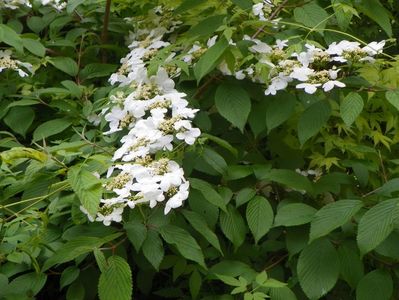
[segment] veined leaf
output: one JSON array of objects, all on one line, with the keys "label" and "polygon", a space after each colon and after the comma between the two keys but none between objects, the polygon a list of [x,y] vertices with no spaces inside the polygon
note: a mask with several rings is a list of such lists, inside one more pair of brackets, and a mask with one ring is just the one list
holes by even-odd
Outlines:
[{"label": "veined leaf", "polygon": [[296,102],[296,98],[291,94],[284,92],[279,92],[279,94],[273,97],[270,103],[267,108],[266,115],[266,123],[268,132],[280,125],[285,121],[291,116],[295,109]]},{"label": "veined leaf", "polygon": [[241,246],[245,239],[246,231],[246,227],[243,219],[239,212],[231,205],[229,205],[227,211],[228,212],[221,212],[220,219],[220,225],[223,232],[228,239],[232,242],[236,249]]},{"label": "veined leaf", "polygon": [[336,228],[343,225],[349,221],[359,210],[363,205],[362,201],[358,200],[339,200],[339,201],[328,204],[317,211],[311,223],[310,236],[310,242],[329,233]]},{"label": "veined leaf", "polygon": [[292,204],[287,204],[283,206],[278,210],[275,218],[275,222],[274,226],[295,226],[304,224],[308,223],[312,220],[314,216],[317,211],[316,209],[308,205],[301,203],[290,203]]},{"label": "veined leaf", "polygon": [[240,85],[234,84],[224,83],[219,86],[216,91],[215,98],[215,103],[218,110],[221,115],[230,122],[242,131],[246,123],[249,114],[251,109],[251,102],[248,93]]},{"label": "veined leaf", "polygon": [[326,239],[320,239],[314,241],[306,247],[300,254],[297,267],[298,277],[300,285],[307,296],[311,299],[318,299],[328,293],[334,286],[338,278],[340,268],[338,255],[333,245]]},{"label": "veined leaf", "polygon": [[110,256],[107,261],[107,266],[105,270],[101,273],[99,281],[98,292],[100,300],[131,300],[132,298],[133,285],[132,282],[132,275],[130,267],[128,263],[122,257],[116,256]]},{"label": "veined leaf", "polygon": [[162,237],[167,243],[175,245],[179,252],[186,258],[196,262],[200,265],[206,268],[203,254],[201,249],[194,238],[185,230],[176,226],[172,225],[167,225],[162,227],[161,227],[159,231]]},{"label": "veined leaf", "polygon": [[351,92],[344,98],[341,104],[340,109],[340,114],[346,125],[350,126],[356,119],[362,111],[364,105],[362,97],[357,93]]},{"label": "veined leaf", "polygon": [[398,207],[399,199],[397,198],[383,201],[379,203],[367,211],[360,220],[358,229],[357,240],[360,251],[362,255],[372,250],[380,244],[393,230],[395,221],[398,217]]},{"label": "veined leaf", "polygon": [[220,208],[225,211],[226,207],[223,199],[209,183],[205,181],[198,179],[194,178],[190,178],[190,183],[192,188],[197,190],[201,192],[205,199],[211,203],[212,204]]},{"label": "veined leaf", "polygon": [[325,125],[329,118],[331,113],[331,108],[328,102],[322,100],[317,102],[312,105],[304,112],[300,118],[298,125],[298,132],[299,140],[302,145],[310,138],[316,134]]},{"label": "veined leaf", "polygon": [[221,38],[217,43],[210,48],[204,53],[196,64],[194,68],[194,73],[196,78],[198,82],[216,66],[219,60],[229,45],[228,41],[224,38]]},{"label": "veined leaf", "polygon": [[260,196],[256,196],[247,204],[246,216],[249,227],[255,239],[256,244],[270,229],[273,223],[273,216],[274,216],[272,208],[270,204],[266,198]]},{"label": "veined leaf", "polygon": [[356,289],[356,300],[376,300],[374,299],[383,300],[387,300],[391,299],[393,291],[393,283],[391,275],[387,272],[378,268],[377,270],[372,271],[364,276],[360,281]]}]

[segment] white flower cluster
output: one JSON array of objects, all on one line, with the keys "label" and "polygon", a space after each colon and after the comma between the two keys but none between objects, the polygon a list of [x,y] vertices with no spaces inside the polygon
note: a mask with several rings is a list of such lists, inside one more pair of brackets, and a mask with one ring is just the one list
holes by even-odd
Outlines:
[{"label": "white flower cluster", "polygon": [[[248,77],[255,81],[269,85],[265,91],[265,95],[275,95],[277,91],[286,89],[289,83],[294,82],[297,89],[303,89],[306,93],[313,94],[320,88],[327,92],[331,90],[335,87],[345,87],[345,84],[339,80],[339,73],[344,66],[352,66],[364,62],[374,62],[377,54],[381,53],[386,41],[376,42],[372,42],[362,48],[358,42],[352,42],[344,40],[338,43],[334,42],[325,50],[310,44],[305,45],[306,50],[299,53],[288,54],[285,48],[288,46],[288,41],[277,40],[275,45],[271,46],[259,40],[245,36],[244,39],[252,41],[253,45],[248,49],[255,54],[257,62],[246,68],[241,70],[235,71],[236,79],[242,79]],[[256,70],[263,69],[261,67],[269,69],[269,74],[267,78],[263,75],[257,74]]]},{"label": "white flower cluster", "polygon": [[[14,9],[12,10],[25,6],[30,8],[32,5],[30,0],[0,0],[0,8],[5,7],[3,8]],[[65,8],[67,4],[67,2],[63,0],[40,0],[40,4],[44,6],[49,5],[60,11],[61,10]]]},{"label": "white flower cluster", "polygon": [[272,13],[272,9],[274,6],[274,5],[273,1],[269,0],[264,0],[261,2],[257,3],[252,6],[252,13],[260,19],[258,20],[265,21],[267,20],[265,16],[266,15],[267,16],[271,14]]},{"label": "white flower cluster", "polygon": [[12,51],[8,50],[0,50],[0,73],[4,70],[8,69],[12,70],[17,71],[20,77],[24,77],[29,75],[26,71],[32,73],[32,66],[30,63],[22,62],[11,57],[12,53]]},{"label": "white flower cluster", "polygon": [[45,6],[48,5],[49,5],[56,9],[60,11],[64,9],[66,7],[67,3],[66,1],[62,0],[40,0],[41,4]]},{"label": "white flower cluster", "polygon": [[17,9],[22,6],[32,7],[31,6],[31,4],[29,0],[0,0],[0,8],[5,7],[3,8],[14,9],[12,10]]},{"label": "white flower cluster", "polygon": [[[137,205],[147,203],[152,209],[159,203],[164,203],[164,214],[169,213],[171,209],[180,207],[188,197],[189,182],[185,179],[183,170],[176,161],[163,157],[174,149],[175,143],[183,143],[192,145],[200,134],[200,129],[192,127],[191,121],[198,110],[188,107],[188,101],[184,99],[186,94],[179,92],[174,88],[175,84],[164,67],[159,68],[156,75],[149,76],[147,68],[149,60],[161,49],[170,44],[163,41],[164,35],[169,32],[166,28],[159,27],[152,30],[141,30],[130,36],[134,39],[129,46],[131,50],[129,54],[121,60],[122,65],[117,73],[113,74],[109,79],[112,84],[119,83],[119,89],[114,95],[110,96],[110,105],[102,111],[105,119],[109,124],[109,130],[103,134],[121,132],[125,134],[121,139],[121,147],[115,151],[113,158],[115,164],[108,170],[106,188],[112,196],[101,200],[101,205],[95,218],[88,216],[91,221],[96,220],[108,225],[113,221],[120,222],[125,207],[133,208]],[[177,71],[171,70],[172,74]]]}]

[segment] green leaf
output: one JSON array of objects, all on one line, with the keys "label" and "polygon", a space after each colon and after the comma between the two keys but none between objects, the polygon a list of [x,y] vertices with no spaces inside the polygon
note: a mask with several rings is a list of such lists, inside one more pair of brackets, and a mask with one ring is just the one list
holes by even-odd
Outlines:
[{"label": "green leaf", "polygon": [[95,247],[93,251],[97,265],[102,273],[103,272],[104,272],[107,266],[107,262],[104,254],[100,249],[96,248]]},{"label": "green leaf", "polygon": [[343,279],[350,285],[352,289],[355,289],[357,285],[360,280],[364,275],[364,268],[363,263],[360,258],[357,247],[355,242],[345,242],[338,247],[338,253],[340,260],[340,272]]},{"label": "green leaf", "polygon": [[70,0],[67,2],[67,6],[66,9],[68,14],[74,13],[73,12],[79,5],[83,4],[85,0]]},{"label": "green leaf", "polygon": [[206,268],[203,254],[201,249],[194,238],[185,230],[176,226],[172,225],[168,225],[161,227],[159,231],[162,237],[167,243],[175,245],[178,250],[184,257],[188,259],[196,262],[200,265]]},{"label": "green leaf", "polygon": [[292,290],[287,287],[283,287],[279,288],[271,288],[270,291],[271,300],[297,300],[297,298],[293,292],[292,291]]},{"label": "green leaf", "polygon": [[221,280],[224,283],[231,286],[235,286],[237,287],[241,286],[241,282],[237,279],[231,276],[228,276],[219,274],[215,274],[217,278]]},{"label": "green leaf", "polygon": [[365,275],[361,280],[358,285],[356,289],[356,300],[388,300],[392,299],[393,287],[393,283],[391,275],[386,271],[379,269],[372,271]]},{"label": "green leaf", "polygon": [[311,223],[310,234],[310,242],[329,233],[340,226],[341,226],[348,222],[360,209],[363,205],[363,202],[359,200],[341,200],[326,205],[316,212],[315,216]]},{"label": "green leaf", "polygon": [[19,135],[25,136],[25,135],[32,123],[35,117],[35,113],[33,109],[31,107],[27,107],[23,106],[25,107],[19,107],[11,108],[8,113],[4,119],[5,124],[9,127],[15,132],[21,134]]},{"label": "green leaf", "polygon": [[22,40],[18,34],[11,28],[8,26],[4,24],[0,24],[0,42],[3,42],[13,47],[19,52],[23,52],[23,45]]},{"label": "green leaf", "polygon": [[164,250],[162,241],[159,236],[157,232],[153,230],[149,230],[147,234],[146,240],[144,242],[142,246],[142,251],[147,260],[148,260],[155,269],[155,270],[159,270],[159,267],[164,257]]},{"label": "green leaf", "polygon": [[399,199],[389,199],[381,202],[374,206],[366,212],[360,220],[358,228],[357,240],[360,251],[362,255],[372,250],[380,244],[393,231],[395,219],[398,215],[398,203]]},{"label": "green leaf", "polygon": [[191,275],[189,279],[189,288],[191,296],[192,299],[196,299],[198,295],[201,288],[202,282],[202,278],[200,274],[197,270],[194,270]]},{"label": "green leaf", "polygon": [[197,190],[201,192],[201,193],[207,201],[225,211],[226,211],[226,206],[223,199],[208,182],[195,178],[190,178],[189,180],[192,188]]},{"label": "green leaf", "polygon": [[102,238],[92,237],[79,237],[69,241],[66,243],[59,249],[45,262],[43,266],[42,271],[46,271],[51,267],[57,264],[65,263],[74,259],[81,255],[91,252],[96,248],[100,247],[104,244],[114,240],[120,236],[121,236],[121,233],[115,233]]},{"label": "green leaf", "polygon": [[295,226],[305,224],[311,222],[314,216],[317,211],[316,209],[306,204],[300,203],[293,203],[291,204],[287,204],[278,209],[275,219],[274,226]]},{"label": "green leaf", "polygon": [[66,300],[84,300],[85,298],[85,289],[81,281],[76,281],[71,285],[70,285],[67,291],[66,296]]},{"label": "green leaf", "polygon": [[36,141],[41,140],[53,135],[63,132],[64,130],[72,125],[72,121],[65,119],[55,119],[43,123],[38,126],[35,130],[33,134],[33,140]]},{"label": "green leaf", "polygon": [[83,206],[92,217],[96,215],[102,194],[102,185],[100,180],[90,172],[84,169],[79,166],[74,166],[69,169],[68,174],[68,182],[78,197],[80,201]]},{"label": "green leaf", "polygon": [[247,92],[241,86],[237,84],[223,83],[217,88],[215,96],[215,101],[216,107],[221,115],[230,122],[237,127],[243,132],[244,127],[247,121],[251,108],[251,103],[250,98]]},{"label": "green leaf", "polygon": [[183,214],[186,219],[196,231],[202,235],[207,241],[223,255],[217,235],[209,228],[207,223],[205,219],[199,214],[193,211],[183,210]]},{"label": "green leaf", "polygon": [[216,29],[218,29],[223,23],[223,21],[226,16],[224,15],[217,15],[215,16],[211,16],[203,20],[200,21],[202,22],[197,22],[195,26],[194,26],[188,31],[188,35],[191,36],[207,36],[215,33]]},{"label": "green leaf", "polygon": [[295,21],[304,24],[304,25],[312,28],[323,29],[325,28],[329,15],[325,10],[314,2],[311,2],[303,6],[294,9],[294,15]]},{"label": "green leaf", "polygon": [[295,189],[300,191],[304,191],[311,192],[313,189],[311,181],[307,178],[296,172],[292,170],[280,169],[269,169],[257,179],[266,180],[270,180],[282,184],[286,185],[287,187]]},{"label": "green leaf", "polygon": [[69,285],[76,280],[80,273],[80,269],[75,266],[71,266],[69,267],[68,267],[62,272],[60,280],[60,287],[61,289]]},{"label": "green leaf", "polygon": [[40,41],[28,38],[23,38],[25,39],[22,39],[23,46],[32,53],[40,57],[44,57],[46,49],[40,42]]},{"label": "green leaf", "polygon": [[223,157],[211,148],[206,146],[202,154],[202,155],[205,161],[216,171],[221,174],[224,174],[227,168],[227,164]]},{"label": "green leaf", "polygon": [[392,28],[390,20],[390,14],[388,10],[383,6],[381,4],[379,0],[366,0],[368,1],[364,1],[354,2],[358,10],[365,14],[379,25],[380,25],[382,29],[386,32],[388,36],[392,36]]},{"label": "green leaf", "polygon": [[311,299],[318,299],[328,293],[334,286],[338,279],[340,267],[338,254],[332,244],[326,239],[320,239],[314,241],[306,247],[300,254],[297,266],[298,277],[300,285],[307,296]]},{"label": "green leaf", "polygon": [[296,103],[296,97],[286,92],[279,92],[279,95],[273,96],[268,106],[266,113],[266,123],[268,132],[280,125],[284,122],[291,116],[295,109]]},{"label": "green leaf", "polygon": [[274,216],[272,208],[270,204],[266,198],[260,196],[256,196],[248,203],[246,213],[246,218],[250,229],[254,237],[256,243],[269,231],[273,223],[273,218]]},{"label": "green leaf", "polygon": [[[30,272],[32,273],[27,273],[19,276],[12,280],[5,290],[0,291],[1,294],[5,294],[7,296],[6,299],[27,299],[26,296],[28,295],[33,296],[37,294],[42,289],[45,284],[47,280],[47,275],[42,273]],[[22,294],[26,297],[21,298]]]},{"label": "green leaf", "polygon": [[301,116],[298,125],[298,132],[299,140],[302,145],[310,138],[316,134],[324,126],[328,120],[330,116],[331,110],[329,103],[325,101],[318,101],[310,106]]},{"label": "green leaf", "polygon": [[398,110],[399,110],[399,90],[389,90],[391,91],[387,91],[385,95],[387,100],[391,104]]},{"label": "green leaf", "polygon": [[238,6],[244,10],[248,10],[252,8],[253,4],[252,1],[248,0],[232,0],[233,3]]},{"label": "green leaf", "polygon": [[132,280],[132,275],[130,267],[128,263],[122,257],[116,256],[110,256],[108,259],[108,265],[106,269],[101,273],[99,281],[98,290],[99,299],[102,300],[131,300],[133,287]]},{"label": "green leaf", "polygon": [[49,61],[54,67],[66,73],[71,76],[76,76],[78,73],[79,69],[77,64],[72,58],[68,57],[52,57]]},{"label": "green leaf", "polygon": [[136,219],[124,223],[124,228],[126,231],[127,236],[130,241],[133,245],[136,251],[139,252],[139,251],[145,240],[147,236],[147,228],[143,223]]},{"label": "green leaf", "polygon": [[351,92],[344,98],[340,106],[340,113],[342,118],[347,126],[350,126],[356,119],[362,111],[364,106],[363,100],[361,96],[357,93],[353,92]]},{"label": "green leaf", "polygon": [[221,38],[218,42],[210,48],[204,53],[196,64],[194,68],[194,75],[198,82],[207,74],[214,69],[223,54],[229,45],[228,41],[224,38]]},{"label": "green leaf", "polygon": [[244,188],[238,192],[236,198],[236,207],[238,207],[246,203],[252,199],[256,194],[256,191],[252,188]]},{"label": "green leaf", "polygon": [[80,72],[80,75],[82,79],[89,79],[103,77],[107,77],[117,70],[118,65],[109,64],[94,63],[86,65]]},{"label": "green leaf", "polygon": [[228,212],[221,212],[220,219],[220,226],[225,236],[232,242],[236,249],[244,242],[247,230],[246,231],[246,226],[242,217],[240,213],[231,205],[229,205],[227,211]]}]

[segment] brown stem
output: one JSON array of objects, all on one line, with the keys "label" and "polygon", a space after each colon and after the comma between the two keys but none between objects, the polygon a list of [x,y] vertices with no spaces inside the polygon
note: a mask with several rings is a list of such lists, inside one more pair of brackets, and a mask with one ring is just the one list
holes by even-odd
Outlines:
[{"label": "brown stem", "polygon": [[[279,13],[284,7],[288,1],[289,0],[285,0],[275,9],[268,19],[268,21],[272,21]],[[266,23],[265,25],[261,26],[255,33],[252,37],[252,39],[256,38],[264,29],[267,25]]]},{"label": "brown stem", "polygon": [[[101,35],[101,41],[102,45],[106,44],[108,39],[108,30],[109,20],[110,14],[111,0],[107,0],[106,3],[103,28]],[[105,51],[103,49],[102,58],[102,62],[105,63],[106,63],[106,59],[107,60]]]}]

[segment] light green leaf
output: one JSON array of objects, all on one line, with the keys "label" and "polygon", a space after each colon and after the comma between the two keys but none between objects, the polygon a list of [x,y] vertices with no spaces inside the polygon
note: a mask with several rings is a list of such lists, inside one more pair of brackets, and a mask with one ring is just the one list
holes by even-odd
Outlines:
[{"label": "light green leaf", "polygon": [[329,15],[325,10],[314,2],[311,2],[303,6],[294,9],[294,17],[296,21],[305,25],[312,28],[323,29],[325,28]]},{"label": "light green leaf", "polygon": [[49,61],[54,67],[66,73],[71,76],[76,76],[78,73],[79,69],[77,64],[74,60],[69,57],[52,57]]},{"label": "light green leaf", "polygon": [[316,209],[306,204],[300,203],[293,203],[291,204],[287,204],[278,209],[275,219],[274,226],[295,226],[305,224],[311,222],[314,216],[317,211]]},{"label": "light green leaf", "polygon": [[298,125],[298,132],[299,140],[302,145],[310,138],[316,134],[325,125],[329,118],[331,113],[331,109],[329,103],[323,100],[315,103],[308,108],[301,116]]},{"label": "light green leaf", "polygon": [[43,57],[45,54],[46,49],[40,42],[40,41],[28,38],[23,38],[25,39],[22,39],[23,46],[27,49],[32,53],[40,57]]},{"label": "light green leaf", "polygon": [[390,14],[388,10],[382,5],[381,4],[379,0],[366,0],[368,1],[364,1],[354,2],[358,10],[359,10],[370,18],[378,24],[386,32],[388,36],[392,36],[392,28],[390,20]]},{"label": "light green leaf", "polygon": [[68,181],[74,191],[78,197],[80,201],[83,206],[92,217],[96,215],[102,194],[102,185],[100,180],[90,172],[84,169],[79,166],[74,166],[69,169],[68,174]]},{"label": "light green leaf", "polygon": [[334,286],[338,279],[340,267],[339,264],[339,257],[333,245],[326,239],[320,239],[314,241],[306,247],[300,254],[297,266],[298,277],[300,285],[307,296],[311,299],[319,299],[330,291]]},{"label": "light green leaf", "polygon": [[267,108],[266,115],[266,123],[268,132],[280,125],[285,121],[291,116],[295,109],[296,102],[296,98],[292,94],[285,92],[280,92],[279,94],[273,97]]},{"label": "light green leaf", "polygon": [[247,230],[246,231],[246,226],[242,217],[240,213],[231,205],[229,205],[227,211],[228,212],[221,212],[220,219],[220,226],[223,232],[228,239],[232,242],[236,249],[244,242]]},{"label": "light green leaf", "polygon": [[362,111],[364,105],[362,97],[357,93],[353,92],[351,92],[344,98],[340,106],[340,113],[342,118],[347,126],[350,126],[356,119]]},{"label": "light green leaf", "polygon": [[23,136],[25,136],[25,135],[32,123],[35,117],[35,113],[33,109],[31,107],[25,106],[23,107],[15,107],[10,109],[8,113],[4,119],[4,121],[8,127],[10,127],[14,132],[18,133]]},{"label": "light green leaf", "polygon": [[329,233],[333,230],[343,225],[349,221],[360,209],[363,205],[363,202],[359,200],[339,200],[339,201],[328,204],[323,207],[318,211],[316,213],[311,223],[310,234],[310,242]]},{"label": "light green leaf", "polygon": [[378,268],[377,270],[372,271],[364,276],[360,281],[356,289],[356,300],[388,300],[392,299],[393,287],[393,283],[391,275],[387,272]]},{"label": "light green leaf", "polygon": [[98,290],[99,300],[132,300],[132,295],[133,287],[131,270],[129,264],[122,257],[116,256],[110,256],[108,259],[108,265],[106,269],[101,273],[99,281]]},{"label": "light green leaf", "polygon": [[201,193],[207,201],[225,211],[226,211],[226,207],[223,199],[208,182],[195,178],[190,178],[190,184],[192,188],[197,190],[201,192]]},{"label": "light green leaf", "polygon": [[236,84],[224,83],[219,86],[216,91],[215,98],[215,103],[218,110],[221,115],[230,122],[237,127],[242,131],[246,123],[249,114],[251,109],[251,103],[250,98],[247,92],[240,85]]},{"label": "light green leaf", "polygon": [[248,203],[246,213],[246,218],[250,229],[254,237],[256,243],[269,231],[273,223],[273,218],[274,216],[272,208],[270,204],[266,198],[260,196],[256,196]]},{"label": "light green leaf", "polygon": [[205,219],[199,214],[193,211],[183,210],[183,214],[186,219],[196,231],[202,235],[207,241],[223,255],[217,235],[209,228],[207,223]]},{"label": "light green leaf", "polygon": [[36,141],[44,139],[48,137],[62,132],[67,128],[72,125],[71,121],[67,119],[55,119],[43,123],[38,126],[35,130],[33,134],[33,140]]},{"label": "light green leaf", "polygon": [[11,28],[8,26],[4,24],[0,24],[0,42],[3,42],[13,47],[19,52],[23,52],[23,45],[22,40],[18,34]]},{"label": "light green leaf", "polygon": [[221,38],[218,42],[210,48],[204,53],[196,64],[194,68],[194,75],[198,82],[207,74],[214,69],[218,62],[229,45],[228,41],[224,38]]},{"label": "light green leaf", "polygon": [[206,268],[203,254],[201,249],[194,238],[185,230],[176,226],[172,225],[168,225],[161,227],[159,231],[162,237],[167,243],[175,245],[178,250],[184,257],[188,259],[196,262],[200,265]]},{"label": "light green leaf", "polygon": [[391,91],[387,91],[385,95],[387,100],[391,104],[398,110],[399,110],[399,90],[389,90]]},{"label": "light green leaf", "polygon": [[51,267],[57,264],[65,263],[74,259],[81,255],[91,252],[96,248],[100,247],[104,244],[114,240],[120,236],[121,236],[121,233],[116,233],[101,238],[93,237],[79,237],[71,240],[66,243],[59,249],[45,262],[43,266],[42,271],[46,271]]},{"label": "light green leaf", "polygon": [[394,227],[395,218],[397,218],[398,214],[398,205],[399,199],[391,199],[389,200],[385,200],[381,202],[374,206],[366,212],[360,220],[358,228],[357,240],[360,251],[362,255],[372,250],[380,244],[392,231]]},{"label": "light green leaf", "polygon": [[256,194],[256,191],[252,188],[244,188],[238,192],[235,198],[236,202],[236,207],[238,207],[246,203],[252,199]]}]

